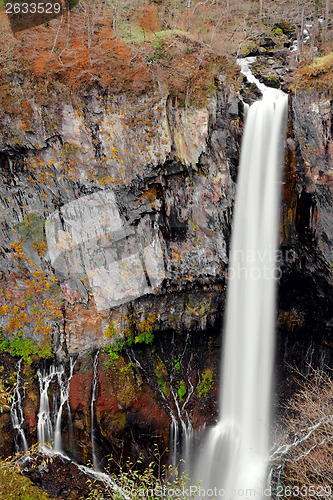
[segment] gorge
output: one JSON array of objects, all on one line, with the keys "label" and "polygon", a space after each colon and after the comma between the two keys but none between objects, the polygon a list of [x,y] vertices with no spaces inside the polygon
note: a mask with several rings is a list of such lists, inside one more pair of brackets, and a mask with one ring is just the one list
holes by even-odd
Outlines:
[{"label": "gorge", "polygon": [[[240,365],[249,374],[249,362],[256,364],[265,395],[271,385],[268,367],[254,358],[255,342],[241,338],[232,347],[239,359],[231,357],[219,382],[221,343],[220,333],[228,313],[229,293],[233,219],[237,214],[235,203],[236,186],[241,184],[239,165],[244,123],[251,121],[259,91],[223,59],[216,61],[205,45],[180,31],[151,42],[154,54],[146,62],[149,70],[162,63],[173,64],[180,50],[182,61],[204,55],[196,83],[199,95],[184,96],[176,87],[166,88],[164,80],[135,94],[125,91],[111,91],[98,84],[68,93],[63,80],[49,79],[28,88],[21,74],[8,75],[13,100],[2,100],[0,134],[1,268],[0,285],[1,331],[0,352],[2,384],[14,397],[0,415],[0,452],[3,459],[42,440],[80,464],[91,464],[98,472],[108,468],[108,457],[137,459],[141,456],[144,467],[154,459],[158,447],[162,462],[177,465],[182,456],[191,466],[205,428],[228,416],[219,407],[218,398],[226,398],[222,407],[234,406],[224,385],[231,374],[238,378]],[[272,247],[249,248],[262,266],[266,259],[278,269],[276,352],[266,364],[276,368],[274,412],[295,391],[291,364],[306,374],[310,366],[332,366],[332,212],[333,102],[330,88],[312,83],[293,87],[295,56],[286,45],[290,30],[281,25],[270,39],[247,47],[244,55],[257,55],[252,65],[254,75],[267,85],[277,83],[289,97],[286,149],[280,196],[280,251],[275,253]],[[81,495],[68,485],[86,482],[67,461],[61,470],[61,454],[58,461],[48,465],[51,478],[38,476],[38,467],[29,473],[36,485],[47,484],[50,496],[74,500]],[[265,200],[269,209],[260,209],[264,188],[255,188],[256,214],[267,215],[265,235],[274,230],[267,213],[277,204],[272,191]],[[255,238],[255,216],[246,208],[250,220],[238,238]],[[244,316],[239,305],[233,308],[235,323],[256,314],[251,302]],[[267,399],[243,403],[267,414]],[[261,289],[249,292],[252,299],[262,291],[261,302],[270,295]],[[240,343],[247,356],[241,359]],[[245,383],[259,385],[249,377]],[[108,287],[113,278],[118,286]],[[245,401],[251,389],[245,389]]]}]

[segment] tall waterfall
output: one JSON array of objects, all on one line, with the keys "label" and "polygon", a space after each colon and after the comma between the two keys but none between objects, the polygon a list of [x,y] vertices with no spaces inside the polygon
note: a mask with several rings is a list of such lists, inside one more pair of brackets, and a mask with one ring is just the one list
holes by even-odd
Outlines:
[{"label": "tall waterfall", "polygon": [[[272,365],[273,365],[276,286],[279,270],[278,234],[279,226],[279,186],[287,110],[287,96],[282,92],[259,85],[264,97],[249,108],[243,138],[233,222],[229,270],[221,379],[220,387],[219,418],[217,425],[209,431],[196,467],[196,480],[202,480],[201,488],[206,491],[205,497],[230,499],[261,498],[265,485],[269,446]],[[242,71],[247,77],[250,73],[248,67],[243,66]],[[215,488],[214,495],[206,492]]]}]

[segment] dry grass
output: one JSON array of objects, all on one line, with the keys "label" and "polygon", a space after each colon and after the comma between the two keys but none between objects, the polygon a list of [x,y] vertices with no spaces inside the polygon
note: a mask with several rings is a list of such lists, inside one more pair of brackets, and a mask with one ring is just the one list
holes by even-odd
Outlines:
[{"label": "dry grass", "polygon": [[309,90],[313,89],[317,90],[321,90],[325,89],[331,92],[333,91],[333,52],[331,52],[324,56],[314,59],[311,63],[304,66],[296,73],[294,83],[294,88]]}]

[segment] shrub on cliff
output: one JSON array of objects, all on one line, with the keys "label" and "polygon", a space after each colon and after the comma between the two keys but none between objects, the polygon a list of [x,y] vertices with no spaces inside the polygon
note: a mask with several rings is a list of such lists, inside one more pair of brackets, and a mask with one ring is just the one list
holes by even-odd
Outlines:
[{"label": "shrub on cliff", "polygon": [[[110,461],[111,469],[116,469],[116,473],[112,476],[115,482],[114,486],[110,486],[106,488],[100,486],[97,480],[88,480],[88,485],[90,489],[90,493],[88,498],[81,497],[80,500],[124,500],[124,498],[130,498],[133,500],[145,498],[149,499],[162,498],[166,500],[180,500],[189,496],[188,475],[179,471],[181,467],[163,466],[160,463],[161,458],[157,452],[157,462],[152,462],[149,466],[142,470],[141,465],[141,458],[134,464],[128,460],[123,466],[112,459]],[[192,485],[191,498],[198,498],[198,494]]]},{"label": "shrub on cliff", "polygon": [[39,346],[36,342],[29,338],[24,338],[21,336],[16,336],[9,340],[5,339],[2,333],[0,333],[0,351],[5,352],[9,354],[14,357],[18,357],[23,359],[26,363],[31,364],[34,359],[47,359],[53,356],[52,350],[52,346],[47,342],[42,342]]},{"label": "shrub on cliff", "polygon": [[285,419],[286,434],[282,444],[275,453],[276,456],[280,455],[285,473],[284,485],[294,498],[312,499],[317,498],[331,498],[333,493],[333,417],[332,413],[333,403],[333,380],[329,375],[315,369],[307,379],[302,378],[299,391],[286,406],[288,415]]},{"label": "shrub on cliff", "polygon": [[294,89],[309,89],[321,90],[325,89],[332,92],[333,90],[333,51],[321,57],[315,58],[311,63],[301,67],[295,76],[294,83]]},{"label": "shrub on cliff", "polygon": [[[4,387],[4,384],[2,379],[0,379],[0,413],[2,413],[5,411],[9,411],[12,398],[12,396],[10,392],[7,388]],[[0,368],[0,374],[3,370],[4,368],[2,365]]]}]

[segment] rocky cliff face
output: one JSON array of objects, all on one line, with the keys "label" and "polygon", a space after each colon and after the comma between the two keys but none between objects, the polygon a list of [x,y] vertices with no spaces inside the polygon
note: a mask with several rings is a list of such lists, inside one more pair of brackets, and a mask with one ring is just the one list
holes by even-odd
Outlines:
[{"label": "rocky cliff face", "polygon": [[[0,127],[1,223],[1,302],[2,330],[5,338],[30,337],[43,346],[53,343],[56,362],[66,363],[69,356],[78,356],[71,384],[70,396],[74,441],[70,437],[67,412],[63,418],[65,448],[83,462],[91,459],[91,400],[93,372],[93,356],[98,348],[110,346],[100,353],[96,402],[94,408],[96,424],[96,453],[100,461],[106,452],[143,454],[148,461],[157,441],[162,450],[168,445],[171,418],[188,427],[190,422],[197,428],[213,419],[216,409],[221,326],[223,318],[232,210],[242,129],[242,105],[232,87],[222,77],[216,84],[216,93],[205,108],[182,107],[176,99],[157,92],[133,100],[124,95],[107,97],[95,89],[79,101],[75,98],[45,106],[29,100],[22,115],[6,116]],[[330,293],[332,289],[332,117],[333,101],[329,94],[310,92],[291,94],[282,208],[279,311],[279,360],[312,345],[321,346],[324,362],[331,356],[332,332]],[[35,440],[39,399],[37,383],[33,375],[39,362],[33,357],[34,364],[24,367],[28,394],[24,400],[25,427],[31,444]],[[6,412],[1,418],[1,427],[8,429],[10,416]],[[14,370],[12,360],[3,358],[7,374]],[[10,438],[3,446],[3,453],[7,454],[12,442]],[[117,286],[108,288],[108,282],[116,277]]]},{"label": "rocky cliff face", "polygon": [[[140,325],[146,315],[155,316],[154,328],[205,326],[208,316],[213,324],[217,314],[216,304],[223,289],[233,190],[232,159],[237,159],[239,139],[238,105],[232,90],[223,87],[205,109],[183,108],[174,100],[155,94],[131,103],[125,96],[109,99],[106,103],[96,91],[87,97],[81,109],[77,104],[60,104],[48,110],[29,102],[32,110],[30,123],[23,123],[19,117],[7,117],[1,136],[2,213],[1,228],[3,286],[2,291],[2,327],[5,334],[16,334],[20,330],[40,341],[42,337],[52,336],[57,342],[62,333],[69,353],[83,353],[93,346],[104,345],[108,340],[105,329],[112,320],[117,335],[121,335],[128,322],[129,307],[135,316],[135,324]],[[110,201],[103,209],[114,210],[113,217],[119,218],[119,226],[151,241],[153,237],[158,242],[163,268],[157,287],[143,290],[145,298],[138,300],[134,308],[128,304],[106,312],[97,299],[92,276],[66,269],[66,262],[56,263],[51,240],[45,237],[45,221],[60,216],[71,232],[69,216],[81,221],[88,215],[83,211],[87,201],[98,194]],[[180,305],[181,300],[170,301],[171,296],[189,294],[187,306]],[[73,205],[73,200],[81,200],[75,207],[75,214],[66,214],[66,207]],[[206,308],[205,314],[195,313],[197,304]],[[210,293],[204,301],[200,295],[205,286]],[[137,243],[131,243],[132,254]],[[77,232],[84,231],[82,223]],[[141,289],[135,296],[142,296]]]},{"label": "rocky cliff face", "polygon": [[283,273],[280,285],[280,318],[282,329],[293,330],[288,340],[304,346],[308,342],[322,346],[323,354],[327,345],[327,352],[332,346],[332,321],[331,317],[332,277],[332,150],[332,96],[327,92],[308,91],[302,94],[291,96],[290,115],[290,132],[287,142],[287,169],[284,186],[284,200],[282,210],[282,248],[292,256],[284,261]]}]

